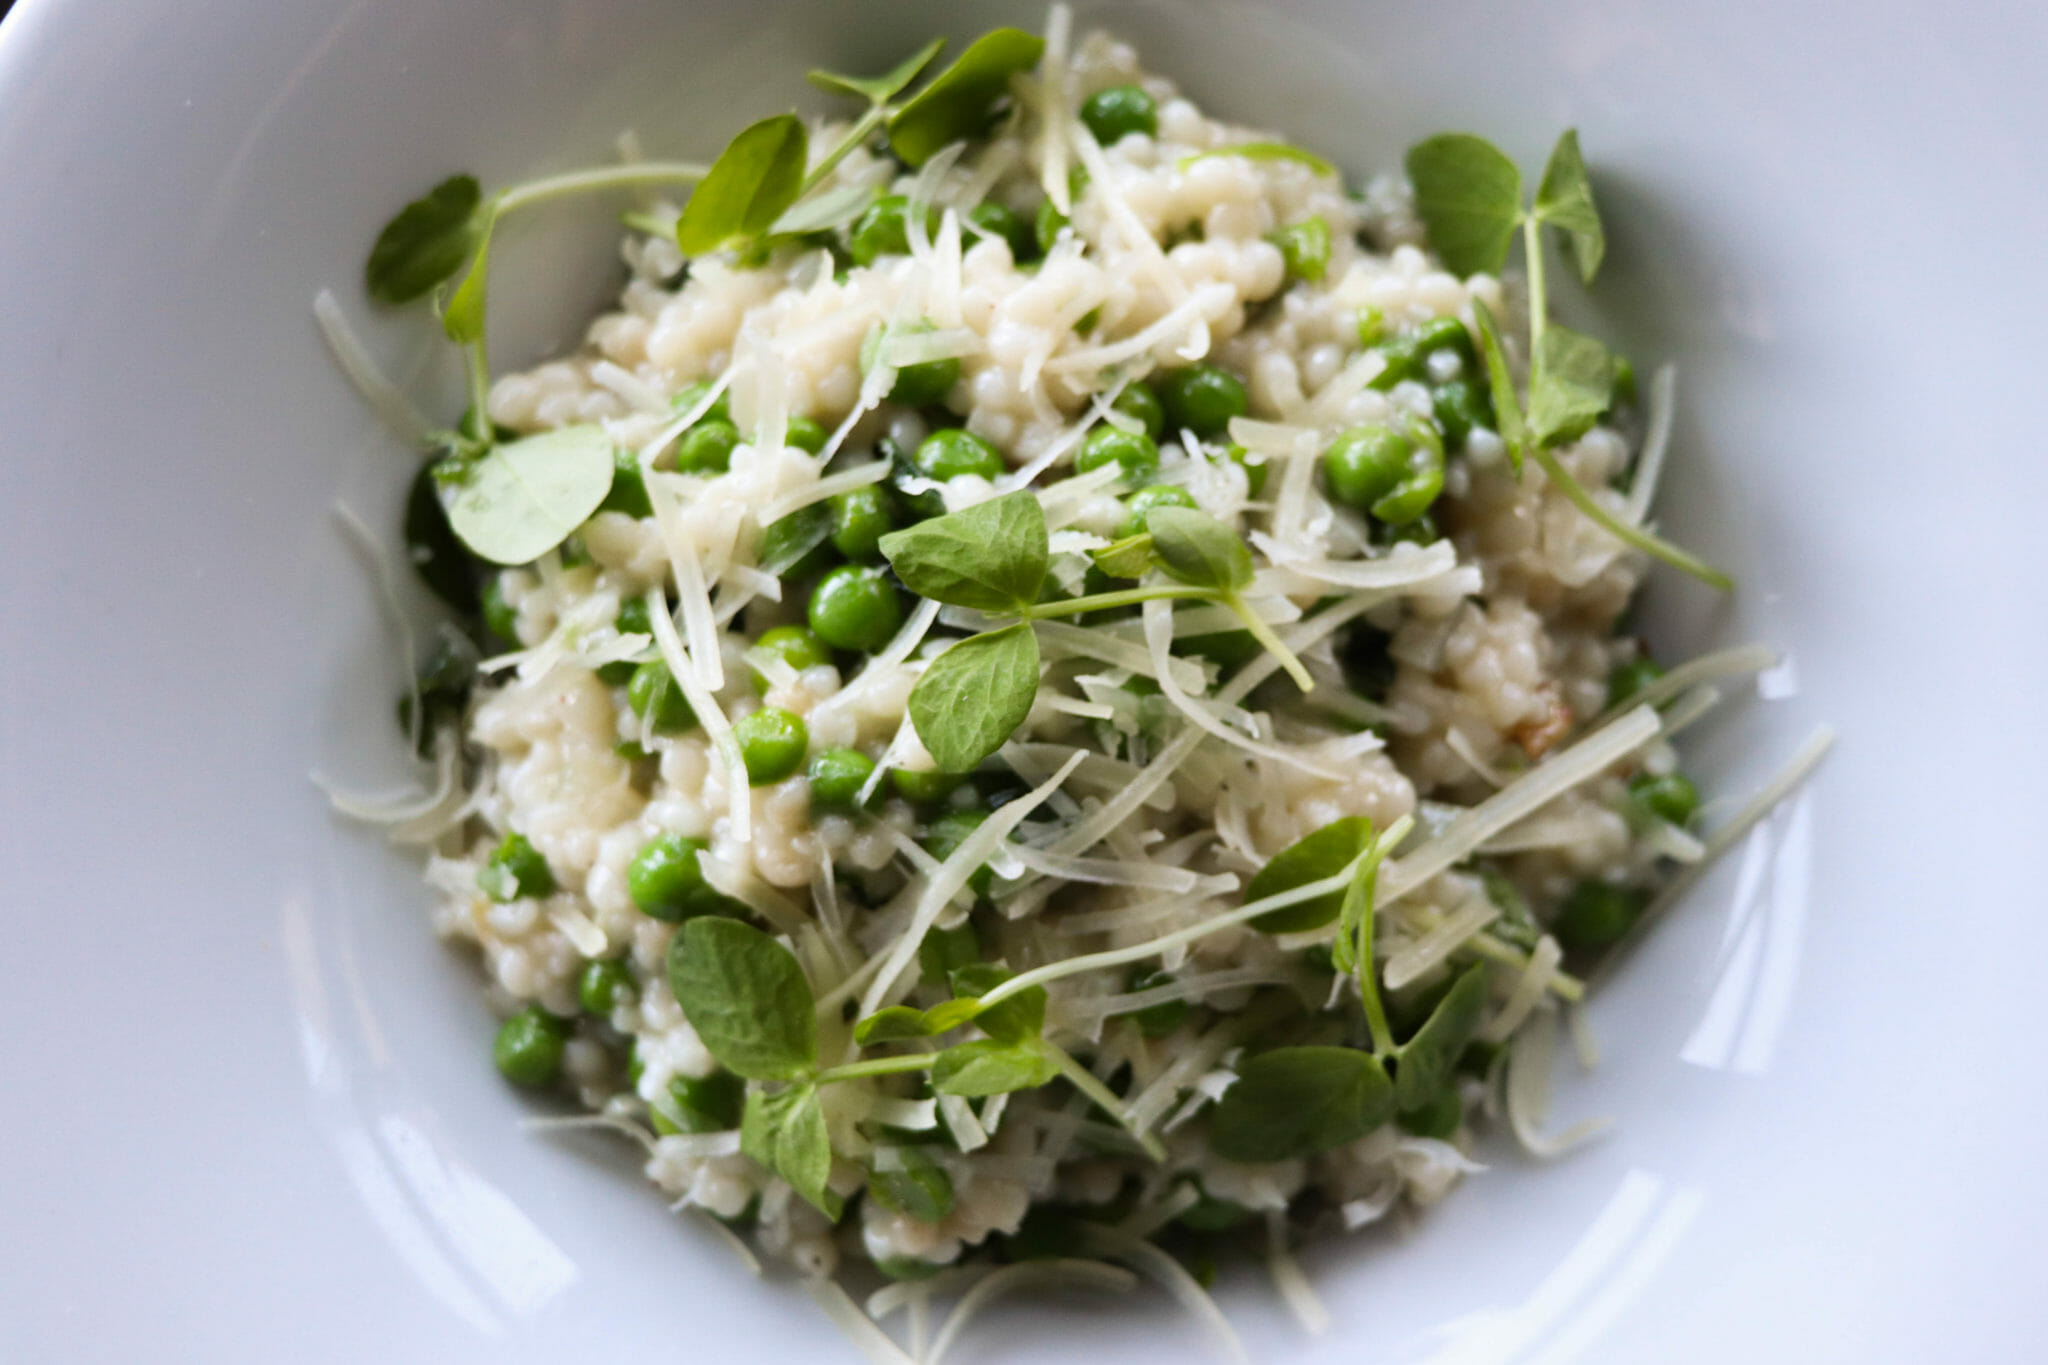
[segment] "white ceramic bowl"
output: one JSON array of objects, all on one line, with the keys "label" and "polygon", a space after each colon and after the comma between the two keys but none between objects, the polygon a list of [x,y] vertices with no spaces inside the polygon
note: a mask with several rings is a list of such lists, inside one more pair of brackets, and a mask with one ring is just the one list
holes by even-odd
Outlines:
[{"label": "white ceramic bowl", "polygon": [[[473,968],[432,941],[411,867],[330,815],[305,775],[317,764],[363,782],[396,774],[390,647],[328,509],[339,497],[388,530],[411,459],[385,439],[328,363],[307,303],[332,285],[393,372],[451,413],[458,389],[420,318],[375,319],[356,291],[365,246],[397,204],[456,168],[491,181],[603,159],[626,126],[655,152],[706,155],[746,118],[799,99],[806,65],[871,68],[928,33],[1041,15],[989,5],[468,0],[269,5],[240,0],[24,0],[0,29],[0,508],[9,563],[0,654],[7,881],[0,1060],[0,1356],[10,1360],[459,1361],[853,1358],[795,1288],[749,1280],[720,1245],[667,1214],[616,1146],[522,1133],[526,1105],[492,1074]],[[1307,1342],[1250,1276],[1224,1293],[1260,1361],[2012,1361],[2048,1358],[2038,1251],[2048,1192],[2034,1149],[2048,1106],[2034,1044],[2048,927],[2040,902],[2044,546],[2040,305],[2048,296],[2041,8],[1894,3],[1858,8],[1592,0],[1537,6],[1176,3],[1092,7],[1217,110],[1286,129],[1364,172],[1446,125],[1488,131],[1531,165],[1561,125],[1581,127],[1616,241],[1593,311],[1637,358],[1679,360],[1683,406],[1664,524],[1743,576],[1732,603],[1660,577],[1647,616],[1665,652],[1757,636],[1789,651],[1775,691],[1704,727],[1693,750],[1711,791],[1740,793],[1824,718],[1845,736],[1819,780],[1700,889],[1592,1009],[1607,1062],[1564,1106],[1617,1117],[1613,1136],[1552,1167],[1505,1157],[1404,1235],[1373,1234],[1308,1258],[1337,1322]],[[500,259],[494,341],[508,366],[571,341],[617,277],[606,210],[590,204],[537,216]],[[1009,1310],[973,1334],[984,1359],[1185,1360],[1201,1349],[1185,1322],[1154,1300]]]}]

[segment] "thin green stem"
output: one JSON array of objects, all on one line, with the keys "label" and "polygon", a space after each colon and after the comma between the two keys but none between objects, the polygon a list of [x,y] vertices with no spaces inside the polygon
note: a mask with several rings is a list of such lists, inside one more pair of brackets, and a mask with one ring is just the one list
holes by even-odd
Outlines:
[{"label": "thin green stem", "polygon": [[821,160],[805,177],[799,190],[798,199],[824,180],[852,149],[860,144],[881,125],[890,112],[889,106],[884,103],[873,105],[856,123],[844,140]]},{"label": "thin green stem", "polygon": [[1041,1045],[1055,1061],[1063,1076],[1093,1103],[1115,1119],[1140,1145],[1148,1156],[1156,1162],[1165,1160],[1165,1150],[1156,1137],[1139,1131],[1126,1113],[1121,1099],[1091,1072],[1065,1051],[1041,1040]]},{"label": "thin green stem", "polygon": [[1226,593],[1223,598],[1223,604],[1242,620],[1247,630],[1261,646],[1276,657],[1284,669],[1304,693],[1313,692],[1315,684],[1302,662],[1284,643],[1270,625],[1249,608],[1236,593]]},{"label": "thin green stem", "polygon": [[1523,228],[1529,296],[1531,343],[1532,358],[1543,334],[1547,320],[1547,294],[1540,224],[1534,216],[1524,214]]},{"label": "thin green stem", "polygon": [[[1530,960],[1527,954],[1486,932],[1480,932],[1463,945],[1482,958],[1519,969],[1526,969]],[[1550,991],[1568,1003],[1578,1003],[1584,998],[1585,988],[1583,982],[1568,973],[1553,971],[1548,984]]]},{"label": "thin green stem", "polygon": [[887,1057],[872,1058],[827,1069],[815,1076],[815,1083],[822,1084],[871,1076],[902,1073],[928,1069],[937,1061],[938,1053],[913,1053]]},{"label": "thin green stem", "polygon": [[1142,604],[1148,600],[1182,599],[1217,600],[1216,590],[1188,585],[1161,585],[1116,591],[1033,605],[1025,609],[1022,614],[1025,620],[1057,619],[1076,614]]},{"label": "thin green stem", "polygon": [[1391,1056],[1396,1046],[1379,991],[1374,949],[1375,923],[1374,887],[1378,858],[1362,874],[1367,880],[1365,907],[1358,933],[1356,970],[1364,1009],[1376,1052],[1382,1056]]},{"label": "thin green stem", "polygon": [[1531,441],[1529,451],[1551,481],[1582,513],[1620,540],[1722,591],[1731,591],[1735,584],[1728,575],[1688,552],[1620,518],[1599,503],[1560,463],[1554,453]]},{"label": "thin green stem", "polygon": [[707,175],[709,167],[698,163],[666,162],[644,162],[568,173],[536,180],[501,191],[496,198],[496,211],[502,213],[544,201],[592,191],[667,183],[694,183]]},{"label": "thin green stem", "polygon": [[464,346],[466,379],[470,398],[474,429],[466,434],[488,446],[492,443],[491,427],[486,408],[490,384],[489,369],[484,338],[480,337]]}]

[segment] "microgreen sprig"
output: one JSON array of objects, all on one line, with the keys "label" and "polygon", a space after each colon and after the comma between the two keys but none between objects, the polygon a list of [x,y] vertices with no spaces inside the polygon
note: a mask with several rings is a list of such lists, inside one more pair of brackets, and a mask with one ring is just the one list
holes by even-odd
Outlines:
[{"label": "microgreen sprig", "polygon": [[955,644],[929,664],[909,695],[908,708],[918,735],[943,772],[968,772],[1000,747],[1028,715],[1038,688],[1040,653],[1031,622],[1167,599],[1209,600],[1228,607],[1286,665],[1304,690],[1314,686],[1305,669],[1241,595],[1254,576],[1249,550],[1235,532],[1208,515],[1184,508],[1155,508],[1148,514],[1146,534],[1123,542],[1118,564],[1133,578],[1156,566],[1176,580],[1068,599],[1042,600],[1050,564],[1049,538],[1042,509],[1032,492],[1019,490],[884,536],[879,547],[906,586],[923,597],[1013,621]]},{"label": "microgreen sprig", "polygon": [[1500,272],[1519,228],[1523,240],[1530,299],[1530,377],[1526,409],[1509,374],[1497,324],[1482,302],[1474,301],[1480,348],[1501,436],[1517,473],[1526,457],[1535,460],[1549,479],[1580,511],[1619,539],[1723,591],[1734,586],[1728,575],[1603,507],[1564,467],[1552,451],[1584,434],[1613,403],[1619,367],[1615,356],[1601,342],[1550,321],[1543,228],[1563,233],[1582,282],[1591,285],[1605,257],[1606,239],[1575,130],[1567,130],[1555,144],[1532,202],[1525,208],[1522,173],[1512,160],[1486,140],[1466,133],[1439,134],[1412,147],[1405,160],[1419,213],[1440,256],[1459,275]]}]

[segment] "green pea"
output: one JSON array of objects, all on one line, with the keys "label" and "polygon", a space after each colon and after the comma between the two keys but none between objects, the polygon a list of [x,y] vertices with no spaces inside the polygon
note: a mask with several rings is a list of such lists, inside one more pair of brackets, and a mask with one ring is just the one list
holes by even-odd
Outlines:
[{"label": "green pea", "polygon": [[1125,386],[1111,404],[1112,410],[1128,415],[1140,423],[1146,435],[1156,441],[1164,430],[1165,414],[1157,392],[1145,381],[1133,381]]},{"label": "green pea", "polygon": [[1034,219],[1034,238],[1037,248],[1037,254],[1042,255],[1050,250],[1057,240],[1060,232],[1070,224],[1069,217],[1058,210],[1051,199],[1047,198],[1040,203]]},{"label": "green pea", "polygon": [[[934,857],[942,861],[951,856],[988,817],[988,810],[968,808],[948,811],[934,818],[928,823],[922,847]],[[984,864],[971,874],[967,884],[977,897],[987,897],[994,871]]]},{"label": "green pea", "polygon": [[907,406],[924,407],[943,403],[961,376],[961,362],[956,356],[911,364],[898,370],[888,397],[890,401]]},{"label": "green pea", "polygon": [[1111,463],[1121,466],[1126,485],[1141,483],[1156,472],[1159,464],[1159,449],[1151,437],[1141,432],[1129,432],[1103,423],[1090,430],[1079,448],[1074,461],[1076,472],[1087,472]]},{"label": "green pea", "polygon": [[[763,633],[753,646],[754,650],[780,660],[799,673],[807,669],[831,663],[830,648],[813,632],[803,627],[788,625],[773,628]],[[751,670],[754,690],[758,693],[765,693],[769,685],[768,679],[757,670]]]},{"label": "green pea", "polygon": [[[651,635],[652,629],[644,599],[630,598],[623,605],[615,618],[614,627],[620,635],[634,634]],[[599,666],[595,671],[600,680],[611,686],[627,685],[637,665],[629,660],[616,660]]]},{"label": "green pea", "polygon": [[1083,102],[1080,112],[1081,120],[1098,143],[1104,147],[1112,146],[1126,136],[1135,133],[1153,136],[1157,130],[1157,110],[1153,98],[1137,85],[1120,85],[1099,91]]},{"label": "green pea", "polygon": [[1267,234],[1267,239],[1281,250],[1288,277],[1314,283],[1322,281],[1326,274],[1331,248],[1331,233],[1327,222],[1320,214],[1299,222],[1285,226]]},{"label": "green pea", "polygon": [[899,796],[915,805],[932,806],[941,802],[962,784],[964,777],[936,771],[912,771],[898,768],[890,770],[889,779],[892,787]]},{"label": "green pea", "polygon": [[1196,505],[1193,496],[1186,489],[1172,485],[1153,484],[1139,489],[1125,500],[1127,515],[1117,534],[1119,538],[1140,534],[1146,530],[1145,514],[1155,508],[1168,506],[1190,508]]},{"label": "green pea", "polygon": [[1680,827],[1687,825],[1699,808],[1700,796],[1695,784],[1681,773],[1674,772],[1660,776],[1643,773],[1630,780],[1628,791],[1635,803],[1649,815]]},{"label": "green pea", "polygon": [[1248,410],[1248,397],[1242,382],[1228,371],[1214,365],[1198,364],[1166,372],[1158,381],[1157,388],[1169,429],[1177,431],[1184,428],[1204,439],[1223,433],[1232,418],[1245,415]]},{"label": "green pea", "polygon": [[1371,348],[1380,344],[1386,336],[1386,322],[1383,310],[1373,305],[1368,305],[1359,312],[1357,320],[1357,332],[1359,344],[1362,348]]},{"label": "green pea", "polygon": [[814,808],[825,810],[850,811],[856,808],[861,791],[874,771],[874,761],[859,751],[851,748],[835,748],[824,751],[811,761],[808,776],[810,799]]},{"label": "green pea", "polygon": [[1333,499],[1344,505],[1362,511],[1394,491],[1407,475],[1415,446],[1406,436],[1381,423],[1354,426],[1339,433],[1323,454],[1323,473]]},{"label": "green pea", "polygon": [[684,432],[677,442],[675,449],[676,470],[686,473],[723,473],[729,468],[731,454],[740,441],[739,431],[730,421],[706,418]]},{"label": "green pea", "polygon": [[1433,413],[1444,434],[1446,445],[1453,451],[1462,450],[1473,429],[1491,429],[1494,419],[1490,396],[1484,387],[1459,377],[1437,386],[1432,395]]},{"label": "green pea", "polygon": [[815,455],[821,453],[830,433],[819,423],[808,417],[799,416],[789,418],[786,425],[785,444]]},{"label": "green pea", "polygon": [[512,1082],[526,1088],[538,1089],[552,1086],[559,1077],[566,1046],[571,1034],[571,1026],[533,1004],[506,1019],[498,1031],[493,1046],[493,1058],[500,1072]]},{"label": "green pea", "polygon": [[751,786],[769,785],[789,777],[802,767],[808,747],[808,730],[802,718],[780,707],[762,707],[740,718],[733,726]]},{"label": "green pea", "polygon": [[[711,380],[699,380],[688,385],[676,395],[672,402],[672,409],[679,413],[688,413],[696,407],[713,386]],[[699,421],[731,421],[729,392],[721,392],[717,399],[699,417]]]},{"label": "green pea", "polygon": [[1664,670],[1647,655],[1639,655],[1634,659],[1616,666],[1610,674],[1607,699],[1609,707],[1616,707],[1631,699],[1651,683],[1663,676]]},{"label": "green pea", "polygon": [[634,713],[650,723],[656,734],[680,733],[697,726],[698,720],[680,684],[676,682],[665,661],[657,658],[638,664],[627,683],[627,703]]},{"label": "green pea", "polygon": [[1260,497],[1266,484],[1270,470],[1266,460],[1253,461],[1247,447],[1233,442],[1226,450],[1226,456],[1245,471],[1248,496],[1254,500]]},{"label": "green pea", "polygon": [[895,499],[887,488],[879,484],[870,484],[835,495],[829,499],[831,522],[830,542],[848,560],[874,562],[880,560],[879,540],[897,527]]},{"label": "green pea", "polygon": [[618,1006],[630,1000],[637,991],[637,984],[628,965],[624,961],[608,959],[587,961],[578,974],[578,999],[585,1011],[599,1017],[609,1016]]},{"label": "green pea", "polygon": [[1384,391],[1405,380],[1425,377],[1428,356],[1440,350],[1452,349],[1459,355],[1463,374],[1476,376],[1479,372],[1472,341],[1462,322],[1455,318],[1438,318],[1378,344],[1387,361],[1386,367],[1370,381],[1370,387]]},{"label": "green pea", "polygon": [[516,609],[505,599],[502,582],[503,575],[495,573],[486,577],[480,596],[480,608],[484,624],[489,633],[507,645],[516,647],[520,643],[516,628]]},{"label": "green pea", "polygon": [[1407,475],[1388,493],[1371,504],[1371,513],[1377,520],[1391,527],[1405,527],[1423,517],[1442,492],[1444,484],[1444,469],[1441,458],[1420,462],[1420,468],[1412,467]]},{"label": "green pea", "polygon": [[809,624],[816,635],[834,648],[873,653],[883,648],[903,625],[904,611],[899,592],[881,568],[844,564],[826,574],[814,588],[806,611]]},{"label": "green pea", "polygon": [[1005,467],[999,452],[986,440],[962,428],[945,428],[929,434],[918,446],[912,460],[914,468],[925,477],[941,483],[963,475],[973,475],[992,480],[1001,474]]},{"label": "green pea", "polygon": [[477,874],[477,886],[495,901],[507,903],[520,899],[547,896],[556,891],[556,883],[545,859],[524,836],[515,832],[508,832]]},{"label": "green pea", "polygon": [[966,221],[990,235],[1004,240],[1011,250],[1013,261],[1020,263],[1035,258],[1039,250],[1033,226],[1007,206],[995,201],[984,201],[968,213]]},{"label": "green pea", "polygon": [[[867,267],[883,256],[907,254],[909,250],[907,227],[908,200],[902,195],[887,195],[876,199],[854,222],[848,230],[848,252],[855,264]],[[939,223],[939,213],[934,209],[928,213],[927,234],[935,232]]]},{"label": "green pea", "polygon": [[614,473],[611,486],[600,506],[600,510],[619,512],[635,518],[644,518],[652,515],[652,509],[637,456],[627,449],[619,448],[614,451]]},{"label": "green pea", "polygon": [[1572,951],[1594,951],[1606,948],[1619,941],[1633,925],[1646,902],[1642,893],[1601,881],[1587,880],[1575,887],[1553,921],[1550,928],[1562,946]]},{"label": "green pea", "polygon": [[704,1077],[673,1076],[668,1084],[668,1113],[658,1106],[651,1107],[650,1119],[658,1134],[666,1135],[731,1131],[740,1125],[746,1087],[739,1076],[721,1070]]},{"label": "green pea", "polygon": [[1397,1123],[1406,1131],[1417,1136],[1446,1140],[1454,1134],[1463,1120],[1463,1101],[1455,1086],[1448,1086],[1433,1099],[1418,1108],[1397,1115]]},{"label": "green pea", "polygon": [[742,907],[711,886],[703,875],[699,856],[710,847],[705,841],[671,833],[662,835],[644,844],[629,865],[627,875],[628,892],[637,907],[652,918],[674,923],[707,914],[729,913]]},{"label": "green pea", "polygon": [[[1126,1015],[1146,1038],[1155,1040],[1166,1037],[1178,1029],[1192,1011],[1187,999],[1165,1001],[1133,1011]],[[1175,978],[1165,972],[1136,966],[1127,976],[1125,986],[1126,992],[1137,992],[1168,984]]]}]

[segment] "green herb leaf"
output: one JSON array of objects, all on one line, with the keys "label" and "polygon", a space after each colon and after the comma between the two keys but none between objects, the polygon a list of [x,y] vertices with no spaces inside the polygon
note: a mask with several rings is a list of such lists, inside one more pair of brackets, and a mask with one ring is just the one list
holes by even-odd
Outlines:
[{"label": "green herb leaf", "polygon": [[1527,433],[1519,398],[1505,358],[1496,321],[1484,303],[1475,298],[1472,302],[1480,340],[1479,349],[1484,362],[1498,427],[1513,470],[1519,477]]},{"label": "green herb leaf", "polygon": [[1574,440],[1588,431],[1610,404],[1614,381],[1614,356],[1600,341],[1553,323],[1544,329],[1535,346],[1528,417],[1531,439],[1547,448]]},{"label": "green herb leaf", "polygon": [[1582,281],[1590,286],[1604,257],[1606,241],[1575,130],[1570,128],[1561,135],[1552,152],[1541,181],[1532,210],[1534,218],[1567,232]]},{"label": "green herb leaf", "polygon": [[1326,219],[1321,215],[1314,215],[1304,220],[1278,228],[1266,235],[1266,239],[1282,251],[1288,276],[1318,284],[1326,275],[1331,246],[1331,233]]},{"label": "green herb leaf", "polygon": [[1149,509],[1144,518],[1158,560],[1170,575],[1190,585],[1226,592],[1237,592],[1252,581],[1254,570],[1251,552],[1236,532],[1216,518],[1191,508],[1166,506]]},{"label": "green herb leaf", "polygon": [[1519,170],[1507,156],[1487,141],[1471,134],[1451,133],[1434,136],[1409,149],[1405,164],[1415,192],[1416,208],[1441,259],[1459,276],[1500,271],[1521,217],[1523,187]]},{"label": "green herb leaf", "polygon": [[874,187],[865,183],[855,183],[822,191],[805,198],[786,211],[772,225],[771,236],[798,235],[842,227],[854,221],[875,199]]},{"label": "green herb leaf", "polygon": [[[990,1037],[1006,1042],[1019,1043],[1039,1037],[1043,1031],[1048,992],[1042,987],[1033,987],[977,1011],[973,1021]],[[975,963],[955,970],[951,975],[951,985],[957,997],[964,1000],[986,995],[1014,974],[993,964]]]},{"label": "green herb leaf", "polygon": [[1031,492],[1022,489],[881,537],[880,548],[906,586],[919,595],[945,603],[988,612],[1020,613],[1036,602],[1049,566],[1049,542],[1042,509]]},{"label": "green herb leaf", "polygon": [[1470,966],[1461,974],[1418,1032],[1397,1051],[1394,1069],[1396,1107],[1403,1111],[1417,1110],[1436,1098],[1450,1081],[1460,1055],[1477,1030],[1487,996],[1487,968],[1483,963]]},{"label": "green herb leaf", "polygon": [[724,1067],[750,1080],[793,1079],[809,1072],[816,1060],[815,1000],[803,970],[792,953],[766,934],[738,920],[719,916],[701,916],[686,923],[672,942],[667,969],[672,993],[706,1048]]},{"label": "green herb leaf", "polygon": [[1333,176],[1338,174],[1337,168],[1325,159],[1305,149],[1289,144],[1270,141],[1256,141],[1195,153],[1182,158],[1178,167],[1183,170],[1201,160],[1213,157],[1233,156],[1251,160],[1270,161],[1291,161],[1307,166],[1318,174]]},{"label": "green herb leaf", "polygon": [[474,556],[453,532],[433,472],[433,460],[423,463],[409,488],[403,520],[403,529],[408,561],[429,588],[461,615],[477,614],[480,603],[479,567]]},{"label": "green herb leaf", "polygon": [[945,38],[935,38],[925,46],[883,75],[871,78],[858,78],[815,68],[807,73],[807,80],[814,86],[829,93],[844,94],[867,100],[874,105],[885,104],[909,85],[945,46]]},{"label": "green herb leaf", "polygon": [[477,180],[465,173],[450,177],[402,209],[379,233],[365,265],[365,289],[375,301],[399,305],[421,297],[454,275],[469,256],[480,230],[476,215],[482,198]]},{"label": "green herb leaf", "polygon": [[468,465],[462,479],[448,487],[444,495],[449,524],[467,547],[483,559],[506,565],[525,564],[557,546],[595,512],[611,486],[614,468],[611,440],[596,426],[577,424],[498,445]]},{"label": "green herb leaf", "polygon": [[760,570],[778,577],[786,575],[830,537],[833,519],[829,503],[821,501],[811,503],[779,519],[764,529],[758,548]]},{"label": "green herb leaf", "polygon": [[[1364,817],[1344,817],[1313,832],[1273,857],[1248,883],[1242,896],[1246,904],[1339,874],[1373,844],[1372,822]],[[1339,916],[1347,891],[1339,890],[1301,903],[1274,910],[1250,922],[1266,933],[1289,933],[1319,928]]]},{"label": "green herb leaf", "polygon": [[931,928],[919,945],[920,980],[925,984],[943,987],[948,986],[954,969],[978,962],[982,956],[979,936],[971,919],[966,919],[953,929]]},{"label": "green herb leaf", "polygon": [[932,1071],[932,1087],[940,1093],[973,1098],[1038,1087],[1047,1083],[1059,1073],[1058,1063],[1036,1042],[1014,1043],[992,1038],[961,1043],[940,1053]]},{"label": "green herb leaf", "polygon": [[955,61],[887,119],[891,149],[912,168],[919,167],[936,152],[954,142],[982,133],[997,103],[1007,94],[1011,75],[1035,68],[1043,52],[1043,38],[1011,27],[994,29],[975,40]]},{"label": "green herb leaf", "polygon": [[1396,1110],[1394,1089],[1380,1061],[1369,1053],[1341,1047],[1306,1046],[1277,1049],[1255,1056],[1240,1067],[1238,1077],[1220,1099],[1210,1119],[1210,1142],[1215,1153],[1229,1160],[1262,1164],[1308,1156],[1354,1141],[1391,1118]]},{"label": "green herb leaf", "polygon": [[697,256],[716,250],[736,238],[760,236],[797,200],[807,161],[807,136],[803,123],[792,113],[765,118],[742,131],[723,151],[691,195],[677,224],[677,243],[686,256]]},{"label": "green herb leaf", "polygon": [[1391,841],[1373,840],[1372,852],[1361,862],[1346,891],[1340,911],[1338,932],[1332,946],[1332,964],[1338,972],[1354,975],[1359,983],[1362,1001],[1377,1052],[1386,1053],[1393,1049],[1393,1039],[1380,998],[1373,946],[1375,911],[1376,873]]},{"label": "green herb leaf", "polygon": [[1031,626],[1021,623],[958,642],[929,664],[910,693],[908,709],[919,736],[942,772],[967,773],[1002,746],[1028,716],[1039,684],[1039,650]]},{"label": "green herb leaf", "polygon": [[913,1040],[931,1036],[933,1031],[928,1025],[924,1012],[909,1006],[898,1005],[885,1008],[860,1020],[854,1028],[854,1041],[862,1046],[883,1042]]},{"label": "green herb leaf", "polygon": [[1091,552],[1092,561],[1104,574],[1121,579],[1140,579],[1153,568],[1157,561],[1153,548],[1153,541],[1149,533],[1142,533],[1117,540],[1102,548]]},{"label": "green herb leaf", "polygon": [[954,1209],[955,1192],[948,1174],[922,1150],[911,1144],[891,1149],[901,1162],[900,1170],[871,1170],[866,1186],[869,1197],[891,1211],[903,1213],[926,1223],[938,1223]]},{"label": "green herb leaf", "polygon": [[748,1094],[741,1126],[741,1151],[782,1178],[804,1198],[836,1222],[843,1203],[828,1187],[832,1155],[827,1128],[816,1088],[808,1083],[774,1094],[754,1090]]},{"label": "green herb leaf", "polygon": [[485,215],[468,273],[456,290],[443,313],[442,322],[445,335],[458,344],[469,344],[482,341],[485,333],[485,307],[491,242],[496,220],[496,213]]}]

